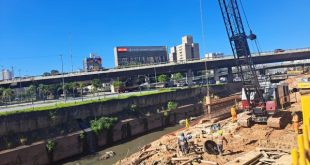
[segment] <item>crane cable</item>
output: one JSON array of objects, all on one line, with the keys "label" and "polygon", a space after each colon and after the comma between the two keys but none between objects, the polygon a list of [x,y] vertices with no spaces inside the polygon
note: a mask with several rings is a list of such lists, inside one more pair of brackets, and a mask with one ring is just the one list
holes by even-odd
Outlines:
[{"label": "crane cable", "polygon": [[[203,52],[203,56],[206,52],[206,48],[205,35],[203,14],[203,9],[202,0],[198,1],[200,2],[200,17],[201,29],[202,37],[202,41],[203,47],[202,45]],[[205,58],[205,64],[204,62],[205,68],[205,70],[206,74],[205,72],[206,76],[205,74],[206,78],[207,90],[207,96],[209,96],[209,83],[208,78],[207,67],[207,63]]]},{"label": "crane cable", "polygon": [[202,0],[200,0],[200,20],[201,26],[202,40],[203,48],[202,46],[203,50],[203,53],[207,53],[205,52],[206,50],[205,33],[204,25],[203,16],[203,9]]},{"label": "crane cable", "polygon": [[[252,34],[252,30],[249,23],[245,10],[243,6],[242,0],[239,0],[242,11],[246,21],[246,23],[248,27],[248,28]],[[261,52],[261,48],[257,38],[254,40],[255,45],[256,45],[257,52],[260,56]]]}]

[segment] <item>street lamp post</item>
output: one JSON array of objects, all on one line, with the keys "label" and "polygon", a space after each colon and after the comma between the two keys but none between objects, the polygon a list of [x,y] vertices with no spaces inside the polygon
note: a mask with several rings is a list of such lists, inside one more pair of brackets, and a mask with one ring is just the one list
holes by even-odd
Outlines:
[{"label": "street lamp post", "polygon": [[22,89],[21,88],[21,69],[17,70],[19,71],[19,88],[20,86],[19,91],[20,89],[19,96],[19,102],[21,102],[21,97],[22,99],[21,93]]},{"label": "street lamp post", "polygon": [[156,69],[154,65],[154,69],[155,79],[155,89],[157,86],[157,80]]},{"label": "street lamp post", "polygon": [[64,77],[63,64],[63,56],[64,55],[60,54],[62,66],[62,85],[63,93],[65,101],[66,103],[66,94],[64,81]]}]

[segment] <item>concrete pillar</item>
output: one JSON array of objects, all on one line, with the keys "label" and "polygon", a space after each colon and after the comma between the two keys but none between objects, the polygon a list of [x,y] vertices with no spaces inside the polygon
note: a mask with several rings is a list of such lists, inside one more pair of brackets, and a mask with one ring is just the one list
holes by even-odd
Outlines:
[{"label": "concrete pillar", "polygon": [[266,75],[266,69],[260,69],[259,72],[260,75]]},{"label": "concrete pillar", "polygon": [[227,69],[228,74],[227,77],[227,81],[228,83],[232,83],[233,81],[233,76],[232,69],[233,68],[229,67]]},{"label": "concrete pillar", "polygon": [[145,82],[149,84],[150,84],[150,78],[147,76],[145,76]]},{"label": "concrete pillar", "polygon": [[191,69],[190,68],[187,72],[186,77],[187,83],[189,86],[192,85],[193,81],[193,73]]},{"label": "concrete pillar", "polygon": [[205,113],[208,114],[212,113],[211,112],[211,105],[210,107],[211,103],[211,97],[210,96],[206,96],[205,98],[206,108],[207,108]]},{"label": "concrete pillar", "polygon": [[216,82],[217,84],[220,80],[220,69],[214,69],[214,79]]}]

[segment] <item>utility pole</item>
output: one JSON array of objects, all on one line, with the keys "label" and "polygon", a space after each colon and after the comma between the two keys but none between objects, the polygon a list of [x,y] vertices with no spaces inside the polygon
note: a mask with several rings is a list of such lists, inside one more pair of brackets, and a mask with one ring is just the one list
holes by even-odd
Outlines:
[{"label": "utility pole", "polygon": [[155,80],[155,89],[157,86],[157,80],[156,69],[154,65]]},{"label": "utility pole", "polygon": [[63,63],[63,56],[64,55],[60,54],[62,67],[62,86],[64,98],[64,99],[66,103],[66,94],[64,80],[64,76]]},{"label": "utility pole", "polygon": [[20,89],[19,94],[19,102],[21,102],[21,97],[22,99],[21,93],[22,89],[21,88],[21,69],[18,69],[19,73],[19,88],[20,86],[19,91]]},{"label": "utility pole", "polygon": [[73,73],[74,70],[73,67],[74,69],[73,64],[73,58],[72,53],[72,49],[71,45],[72,47],[71,42],[71,33],[69,33],[69,52],[71,60],[71,72]]}]

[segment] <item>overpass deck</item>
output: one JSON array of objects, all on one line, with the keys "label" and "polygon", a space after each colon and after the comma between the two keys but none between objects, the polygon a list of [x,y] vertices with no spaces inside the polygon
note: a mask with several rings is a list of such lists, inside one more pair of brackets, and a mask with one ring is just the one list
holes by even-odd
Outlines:
[{"label": "overpass deck", "polygon": [[[101,79],[105,81],[109,82],[114,79],[121,77],[133,77],[139,75],[149,75],[181,72],[185,72],[189,70],[195,71],[200,70],[209,69],[226,68],[235,66],[235,62],[233,56],[224,57],[224,58],[216,59],[202,59],[198,60],[181,62],[177,63],[171,63],[155,65],[137,67],[129,68],[115,69],[111,69],[104,71],[93,72],[71,73],[62,75],[50,76],[40,76],[27,78],[23,78],[0,82],[0,86],[5,87],[11,86],[12,87],[23,86],[27,86],[30,84],[39,84],[41,83],[46,84],[61,83],[63,77],[67,82],[78,81],[86,81],[97,78]],[[310,59],[310,48],[304,48],[302,49],[298,49],[286,50],[283,52],[276,53],[272,52],[265,52],[258,54],[253,54],[253,64],[262,64],[279,62],[299,60]]]}]

